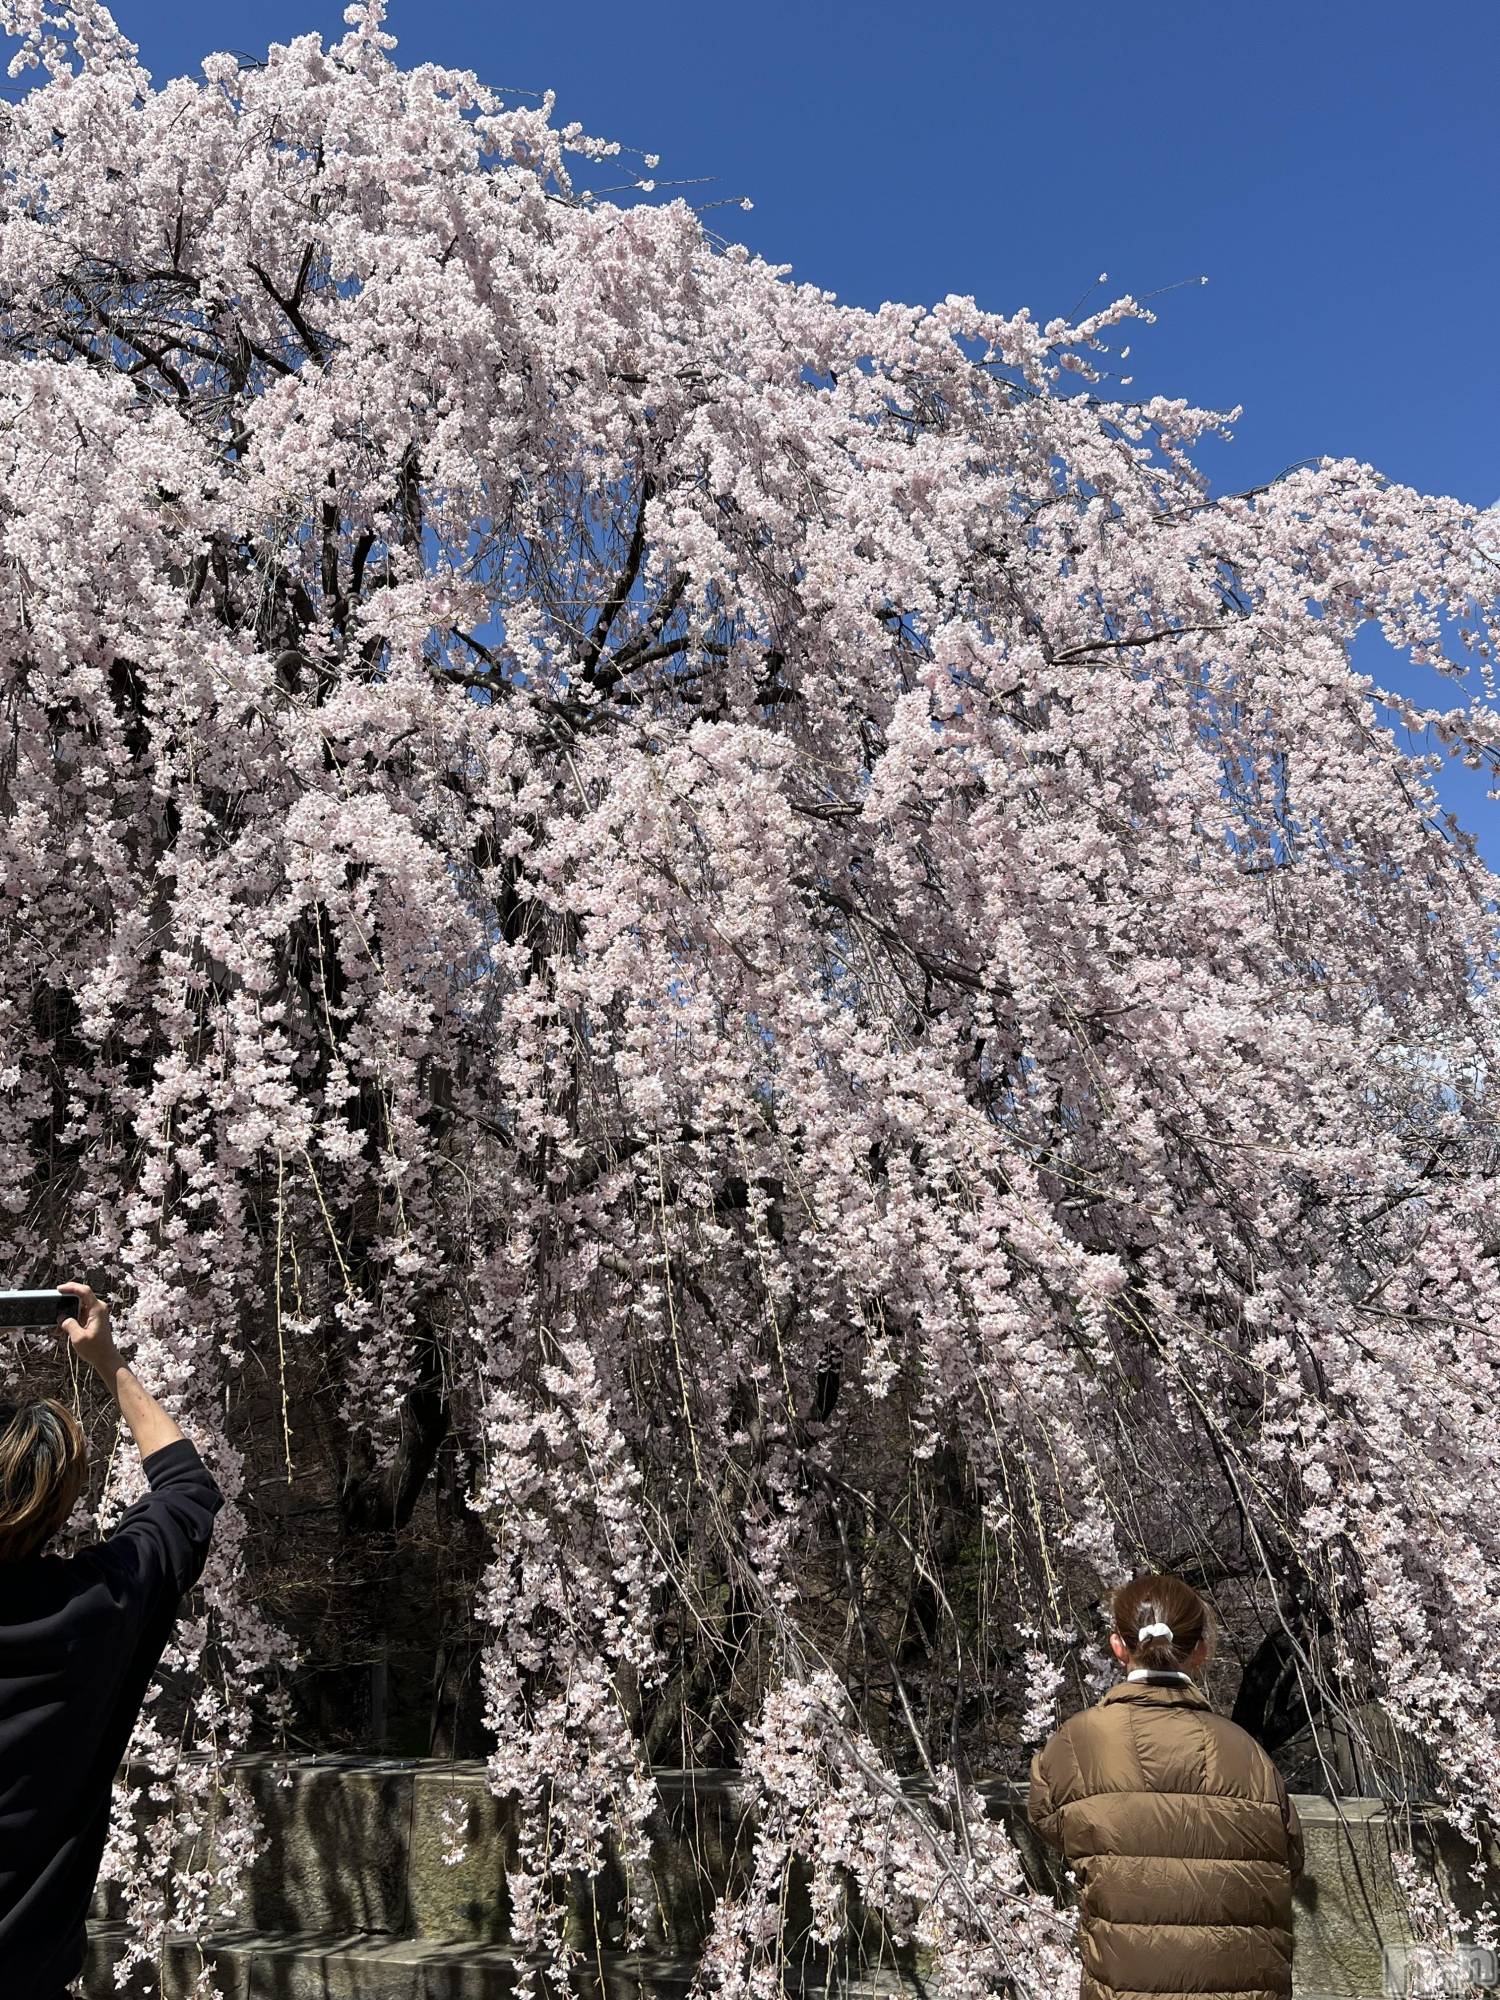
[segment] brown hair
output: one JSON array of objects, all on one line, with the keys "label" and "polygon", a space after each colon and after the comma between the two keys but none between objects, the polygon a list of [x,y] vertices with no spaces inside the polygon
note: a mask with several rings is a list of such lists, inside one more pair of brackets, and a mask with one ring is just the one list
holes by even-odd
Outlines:
[{"label": "brown hair", "polygon": [[[1112,1600],[1113,1627],[1130,1653],[1133,1666],[1155,1671],[1182,1671],[1185,1661],[1210,1631],[1210,1608],[1196,1590],[1176,1574],[1149,1574],[1137,1577],[1114,1592]],[[1142,1641],[1136,1636],[1142,1627],[1159,1623],[1171,1627],[1171,1640],[1157,1634]]]},{"label": "brown hair", "polygon": [[68,1406],[49,1397],[17,1403],[0,1400],[0,1563],[19,1560],[38,1552],[53,1533],[67,1520],[87,1480],[87,1444],[82,1429]]}]

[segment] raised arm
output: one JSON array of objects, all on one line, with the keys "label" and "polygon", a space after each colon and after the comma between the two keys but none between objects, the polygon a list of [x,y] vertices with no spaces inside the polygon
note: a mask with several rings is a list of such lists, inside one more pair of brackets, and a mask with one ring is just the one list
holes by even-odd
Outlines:
[{"label": "raised arm", "polygon": [[164,1446],[184,1437],[176,1422],[149,1393],[119,1355],[113,1343],[107,1304],[95,1298],[89,1286],[71,1281],[57,1287],[79,1298],[78,1314],[61,1322],[74,1353],[89,1365],[109,1389],[129,1427],[143,1460]]},{"label": "raised arm", "polygon": [[193,1444],[123,1362],[113,1346],[107,1307],[85,1285],[70,1283],[60,1288],[78,1295],[78,1315],[62,1323],[72,1346],[109,1387],[140,1451],[149,1491],[126,1509],[104,1542],[77,1558],[99,1562],[121,1600],[137,1605],[148,1615],[166,1609],[173,1616],[182,1596],[196,1584],[204,1569],[216,1516],[224,1498]]}]

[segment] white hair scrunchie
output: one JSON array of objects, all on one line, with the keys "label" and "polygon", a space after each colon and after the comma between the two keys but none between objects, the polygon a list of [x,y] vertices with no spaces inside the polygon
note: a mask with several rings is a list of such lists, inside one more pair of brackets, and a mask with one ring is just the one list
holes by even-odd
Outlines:
[{"label": "white hair scrunchie", "polygon": [[1138,1627],[1137,1644],[1144,1643],[1148,1638],[1159,1636],[1171,1641],[1174,1637],[1172,1629],[1168,1624],[1157,1622]]}]

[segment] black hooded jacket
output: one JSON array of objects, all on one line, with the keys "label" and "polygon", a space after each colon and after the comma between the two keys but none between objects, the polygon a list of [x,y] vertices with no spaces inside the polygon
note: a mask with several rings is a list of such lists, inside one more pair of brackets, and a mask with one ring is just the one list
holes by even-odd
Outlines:
[{"label": "black hooded jacket", "polygon": [[112,1786],[153,1673],[169,1640],[182,1598],[202,1572],[222,1494],[191,1441],[179,1438],[143,1460],[150,1491],[127,1509],[107,1539],[65,1557],[45,1553],[0,1566],[0,1992],[6,2000],[53,2000],[84,1966],[87,1915],[108,1830]]}]

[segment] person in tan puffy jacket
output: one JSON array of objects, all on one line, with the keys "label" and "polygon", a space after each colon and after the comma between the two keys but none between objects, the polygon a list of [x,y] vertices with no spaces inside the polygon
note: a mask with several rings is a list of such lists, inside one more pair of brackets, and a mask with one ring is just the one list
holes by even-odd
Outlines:
[{"label": "person in tan puffy jacket", "polygon": [[1069,1718],[1032,1759],[1029,1813],[1040,1835],[1063,1854],[1079,1885],[1083,1974],[1079,2000],[1178,2000],[1212,1993],[1216,2000],[1283,2000],[1292,1993],[1292,1884],[1303,1868],[1302,1834],[1284,1782],[1268,1755],[1243,1729],[1213,1711],[1192,1677],[1208,1659],[1211,1641],[1208,1606],[1181,1577],[1155,1575],[1138,1578],[1114,1593],[1112,1652],[1128,1673],[1093,1706]]}]

